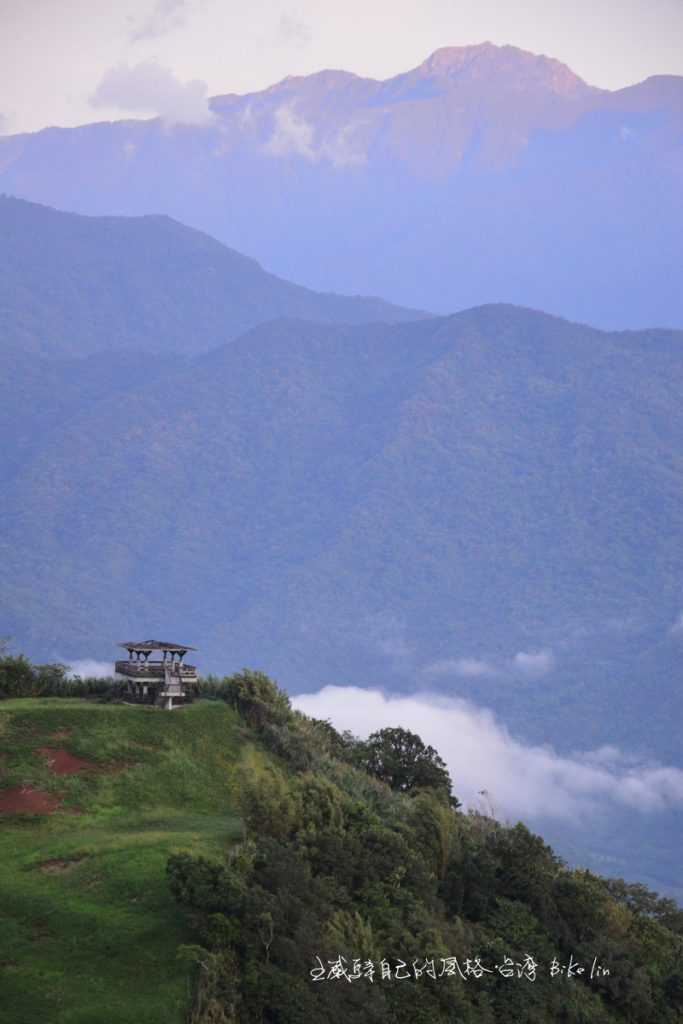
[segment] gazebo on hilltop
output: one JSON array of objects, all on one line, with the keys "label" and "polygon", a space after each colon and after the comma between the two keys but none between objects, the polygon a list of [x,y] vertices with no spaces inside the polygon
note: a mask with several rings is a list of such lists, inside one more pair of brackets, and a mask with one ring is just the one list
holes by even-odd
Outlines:
[{"label": "gazebo on hilltop", "polygon": [[[191,646],[155,640],[121,642],[117,645],[128,651],[128,659],[115,661],[115,675],[121,680],[124,699],[132,703],[156,705],[171,710],[176,707],[189,703],[193,700],[197,682],[197,667],[183,663],[185,653],[196,650]],[[158,651],[162,657],[149,657]]]}]

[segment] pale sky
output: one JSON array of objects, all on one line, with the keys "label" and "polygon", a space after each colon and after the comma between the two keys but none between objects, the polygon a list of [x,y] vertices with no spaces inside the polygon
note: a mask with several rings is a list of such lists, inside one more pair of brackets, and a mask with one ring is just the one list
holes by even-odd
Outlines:
[{"label": "pale sky", "polygon": [[131,103],[125,108],[107,105],[105,89],[97,106],[91,101],[106,72],[142,66],[148,79],[152,68],[172,79],[191,96],[255,91],[286,77],[332,67],[375,78],[386,78],[418,65],[436,48],[481,43],[509,44],[560,59],[591,84],[614,90],[656,74],[683,74],[683,0],[435,0],[204,0],[0,0],[0,132],[30,131],[49,125],[71,125],[126,116],[150,116],[158,112],[152,98],[148,105]]}]

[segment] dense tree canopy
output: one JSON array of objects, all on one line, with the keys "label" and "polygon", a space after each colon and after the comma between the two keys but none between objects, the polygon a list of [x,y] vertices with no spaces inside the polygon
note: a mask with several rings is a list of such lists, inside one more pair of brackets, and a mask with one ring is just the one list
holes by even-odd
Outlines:
[{"label": "dense tree canopy", "polygon": [[[167,871],[172,893],[190,912],[198,943],[184,952],[198,964],[193,1024],[453,1024],[655,1024],[683,1024],[683,944],[679,908],[641,886],[605,880],[587,871],[569,870],[550,848],[521,823],[509,828],[482,814],[461,814],[451,806],[450,779],[443,760],[415,734],[400,728],[379,730],[364,743],[336,733],[332,726],[283,707],[275,686],[241,676],[218,683],[214,692],[241,704],[245,721],[253,721],[267,759],[258,770],[244,768],[239,787],[246,838],[219,864],[183,853],[170,858]],[[266,696],[267,714],[253,716],[252,700]],[[568,978],[567,964],[583,968]],[[607,968],[590,977],[591,964]]]},{"label": "dense tree canopy", "polygon": [[393,789],[407,794],[422,787],[435,788],[446,792],[454,806],[459,806],[459,801],[451,795],[451,780],[445,763],[434,748],[424,744],[419,736],[404,728],[394,727],[376,731],[363,743],[359,744],[357,760],[359,766],[388,784]]}]

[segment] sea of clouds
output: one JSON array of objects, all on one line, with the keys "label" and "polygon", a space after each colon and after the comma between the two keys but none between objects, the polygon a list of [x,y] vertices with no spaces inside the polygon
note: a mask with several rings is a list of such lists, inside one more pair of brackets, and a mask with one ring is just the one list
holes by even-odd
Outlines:
[{"label": "sea of clouds", "polygon": [[328,686],[317,692],[294,696],[292,706],[316,718],[329,719],[338,730],[347,730],[364,739],[373,731],[398,725],[418,734],[424,742],[435,748],[447,764],[453,783],[453,790],[466,807],[484,811],[506,821],[535,818],[585,822],[609,812],[610,808],[625,807],[644,813],[666,810],[683,804],[683,770],[637,759],[612,746],[562,756],[549,745],[527,745],[512,735],[490,710],[461,699],[423,692],[412,696],[390,695],[376,689]]}]

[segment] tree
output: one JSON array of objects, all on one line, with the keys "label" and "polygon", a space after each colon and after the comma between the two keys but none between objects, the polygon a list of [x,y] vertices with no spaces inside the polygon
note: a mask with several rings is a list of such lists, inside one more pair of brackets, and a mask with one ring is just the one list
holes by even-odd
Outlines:
[{"label": "tree", "polygon": [[293,718],[288,695],[262,672],[245,669],[243,671],[225,679],[227,702],[233,706],[251,726],[262,731],[266,725],[281,725]]},{"label": "tree", "polygon": [[5,698],[23,697],[37,695],[37,685],[36,676],[32,665],[22,654],[14,656],[6,655],[0,658],[0,699]]},{"label": "tree", "polygon": [[388,784],[394,790],[407,793],[426,787],[446,792],[452,807],[457,807],[461,804],[451,793],[451,780],[445,763],[433,747],[425,745],[418,735],[399,727],[382,729],[374,733],[358,747],[358,765]]}]

